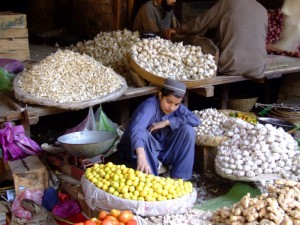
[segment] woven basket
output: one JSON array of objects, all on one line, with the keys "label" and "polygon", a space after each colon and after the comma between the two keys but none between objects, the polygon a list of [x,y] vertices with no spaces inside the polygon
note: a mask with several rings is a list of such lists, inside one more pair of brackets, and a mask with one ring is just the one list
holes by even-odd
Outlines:
[{"label": "woven basket", "polygon": [[238,110],[244,112],[250,112],[254,106],[257,101],[258,97],[253,97],[251,98],[233,98],[228,100],[228,108],[234,110]]},{"label": "woven basket", "polygon": [[[212,41],[204,37],[202,37],[195,35],[191,35],[187,36],[182,36],[178,37],[173,41],[176,42],[183,42],[184,45],[190,45],[201,46],[203,54],[210,54],[214,56],[215,58],[216,65],[218,65],[219,53],[219,51]],[[146,70],[136,63],[134,59],[132,57],[130,60],[130,65],[133,71],[137,73],[140,76],[151,83],[156,85],[161,86],[164,84],[166,78],[157,75],[150,72]],[[198,87],[206,83],[212,78],[207,78],[209,79],[191,80],[181,80],[181,82],[184,82],[188,88],[193,88]],[[213,77],[216,76],[216,71],[213,76]]]},{"label": "woven basket", "polygon": [[202,135],[198,135],[197,137],[196,135],[196,140],[195,144],[201,146],[213,147],[217,147],[223,143],[224,141],[228,140],[228,137],[224,136],[218,136]]},{"label": "woven basket", "polygon": [[298,111],[286,110],[282,109],[278,109],[274,108],[276,109],[272,109],[268,112],[268,116],[272,117],[286,120],[294,124],[299,124],[300,122],[300,112]]},{"label": "woven basket", "polygon": [[126,92],[128,87],[126,82],[124,78],[120,75],[116,74],[121,80],[123,84],[120,88],[104,96],[88,100],[80,101],[82,102],[60,103],[56,102],[52,100],[44,99],[37,98],[22,90],[19,86],[18,82],[20,78],[22,75],[22,73],[20,73],[14,78],[13,85],[13,89],[15,97],[18,101],[29,104],[34,104],[41,105],[49,107],[54,107],[69,110],[77,110],[100,104],[105,102],[112,101],[119,98],[121,96]]}]

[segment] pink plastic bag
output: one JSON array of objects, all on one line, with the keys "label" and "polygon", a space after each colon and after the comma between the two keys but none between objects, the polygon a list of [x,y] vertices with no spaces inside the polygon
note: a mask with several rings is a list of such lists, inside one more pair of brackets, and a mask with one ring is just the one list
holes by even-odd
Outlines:
[{"label": "pink plastic bag", "polygon": [[43,196],[44,190],[31,190],[27,189],[23,191],[18,195],[17,196],[13,202],[12,207],[12,211],[13,215],[19,218],[30,220],[32,217],[32,215],[30,211],[24,209],[21,205],[21,201],[24,199],[30,199],[37,203],[39,205],[41,205]]},{"label": "pink plastic bag", "polygon": [[91,107],[89,107],[89,111],[87,116],[80,124],[75,127],[68,129],[67,129],[65,133],[67,134],[75,132],[83,131],[88,130],[96,130],[96,124],[94,116],[93,108]]},{"label": "pink plastic bag", "polygon": [[41,147],[34,141],[26,136],[25,134],[24,127],[21,125],[15,126],[10,122],[5,122],[4,124],[4,128],[0,130],[0,142],[1,148],[3,151],[3,157],[5,161],[13,160],[22,159],[28,156],[29,155],[38,155],[43,152],[42,151]]}]

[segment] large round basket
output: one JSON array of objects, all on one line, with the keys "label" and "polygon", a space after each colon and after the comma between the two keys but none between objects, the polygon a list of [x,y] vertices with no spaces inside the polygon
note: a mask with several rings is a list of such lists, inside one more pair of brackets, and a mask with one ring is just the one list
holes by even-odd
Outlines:
[{"label": "large round basket", "polygon": [[[184,45],[188,45],[201,46],[203,54],[210,54],[214,56],[216,65],[218,65],[219,53],[219,51],[212,41],[204,37],[202,37],[195,35],[190,35],[188,36],[179,36],[177,37],[172,41],[177,42],[183,42]],[[157,75],[142,68],[132,57],[130,60],[130,65],[133,71],[134,71],[140,76],[149,82],[156,85],[161,86],[164,84],[166,78]],[[208,83],[211,78],[207,78],[209,79],[189,80],[179,80],[184,83],[185,83],[188,88],[195,88]],[[212,77],[216,76],[216,71],[213,76]]]},{"label": "large round basket", "polygon": [[273,108],[268,112],[268,116],[276,118],[285,120],[290,122],[294,124],[299,124],[300,122],[300,113],[299,109],[298,111],[290,109],[278,108]]},{"label": "large round basket", "polygon": [[20,88],[18,83],[19,79],[22,75],[22,72],[15,77],[15,78],[13,82],[13,88],[16,99],[23,103],[32,104],[43,105],[43,106],[60,108],[68,110],[77,110],[85,108],[99,104],[105,102],[111,101],[116,99],[123,95],[126,92],[127,88],[127,84],[125,80],[122,76],[116,74],[122,81],[122,86],[118,89],[104,96],[97,98],[89,100],[81,101],[82,102],[60,103],[46,99],[40,99],[33,96],[25,92]]},{"label": "large round basket", "polygon": [[238,110],[244,112],[250,112],[254,106],[257,101],[258,97],[252,97],[250,98],[232,98],[228,100],[228,108],[234,110]]}]

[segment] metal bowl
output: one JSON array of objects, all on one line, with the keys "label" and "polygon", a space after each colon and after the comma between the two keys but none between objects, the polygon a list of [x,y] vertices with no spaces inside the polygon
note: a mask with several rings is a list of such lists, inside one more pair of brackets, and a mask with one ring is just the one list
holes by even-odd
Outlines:
[{"label": "metal bowl", "polygon": [[80,132],[75,132],[67,134],[60,136],[57,140],[61,145],[68,153],[74,156],[85,157],[94,157],[98,155],[105,154],[111,148],[115,141],[117,137],[117,133],[108,131],[82,131]]},{"label": "metal bowl", "polygon": [[270,124],[276,127],[281,127],[286,131],[288,131],[296,127],[296,126],[288,121],[282,119],[266,117],[258,117],[258,121],[263,124]]}]

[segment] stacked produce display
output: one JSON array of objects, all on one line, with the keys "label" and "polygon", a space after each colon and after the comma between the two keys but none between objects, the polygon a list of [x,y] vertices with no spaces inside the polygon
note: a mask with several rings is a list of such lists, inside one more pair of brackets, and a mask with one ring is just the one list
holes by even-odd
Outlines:
[{"label": "stacked produce display", "polygon": [[83,42],[79,42],[75,45],[70,46],[70,50],[81,53],[82,54],[86,54],[92,57],[96,60],[100,62],[104,65],[110,67],[119,74],[125,77],[126,81],[130,84],[129,65],[129,57],[131,46],[135,43],[140,40],[138,32],[132,32],[126,29],[122,30],[107,32],[100,32],[94,39],[85,41]]},{"label": "stacked produce display", "polygon": [[27,71],[26,71],[20,76],[18,84],[20,88],[25,92],[36,98],[50,100],[61,103],[80,102],[86,100],[94,99],[110,93],[116,90],[122,86],[122,81],[111,68],[104,66],[87,55],[81,55],[78,53],[73,52],[69,50],[58,50],[58,51],[50,55]]},{"label": "stacked produce display", "polygon": [[268,187],[268,192],[262,194],[253,198],[248,195],[246,195],[237,203],[230,208],[222,208],[213,213],[213,224],[222,224],[241,225],[246,224],[277,225],[281,224],[284,225],[295,225],[300,224],[300,183],[294,181],[280,179],[276,180],[275,184]]},{"label": "stacked produce display", "polygon": [[281,128],[277,128],[269,124],[263,125],[259,123],[254,125],[241,119],[228,117],[214,109],[204,109],[206,110],[194,112],[204,121],[199,127],[195,128],[198,138],[201,138],[201,135],[222,136],[228,137],[228,139],[221,143],[218,147],[215,163],[216,172],[227,178],[238,180],[247,180],[247,178],[259,179],[259,175],[276,175],[271,178],[277,177],[288,178],[299,182],[299,162],[300,156],[297,143],[290,134],[286,132]]},{"label": "stacked produce display", "polygon": [[151,73],[164,78],[170,78],[184,81],[185,80],[197,80],[206,79],[214,76],[216,72],[217,68],[214,56],[210,54],[204,54],[202,50],[201,46],[184,45],[183,42],[174,43],[168,40],[163,39],[159,37],[156,37],[151,39],[145,39],[135,42],[131,49],[131,57],[140,67]]},{"label": "stacked produce display", "polygon": [[186,182],[181,179],[175,180],[170,178],[166,178],[152,175],[153,174],[145,174],[139,171],[129,168],[124,165],[115,165],[110,162],[106,164],[96,164],[92,167],[87,169],[85,173],[85,177],[97,187],[109,193],[122,198],[126,199],[142,201],[161,201],[178,198],[184,195],[189,194],[193,191],[193,187],[191,182]]}]

